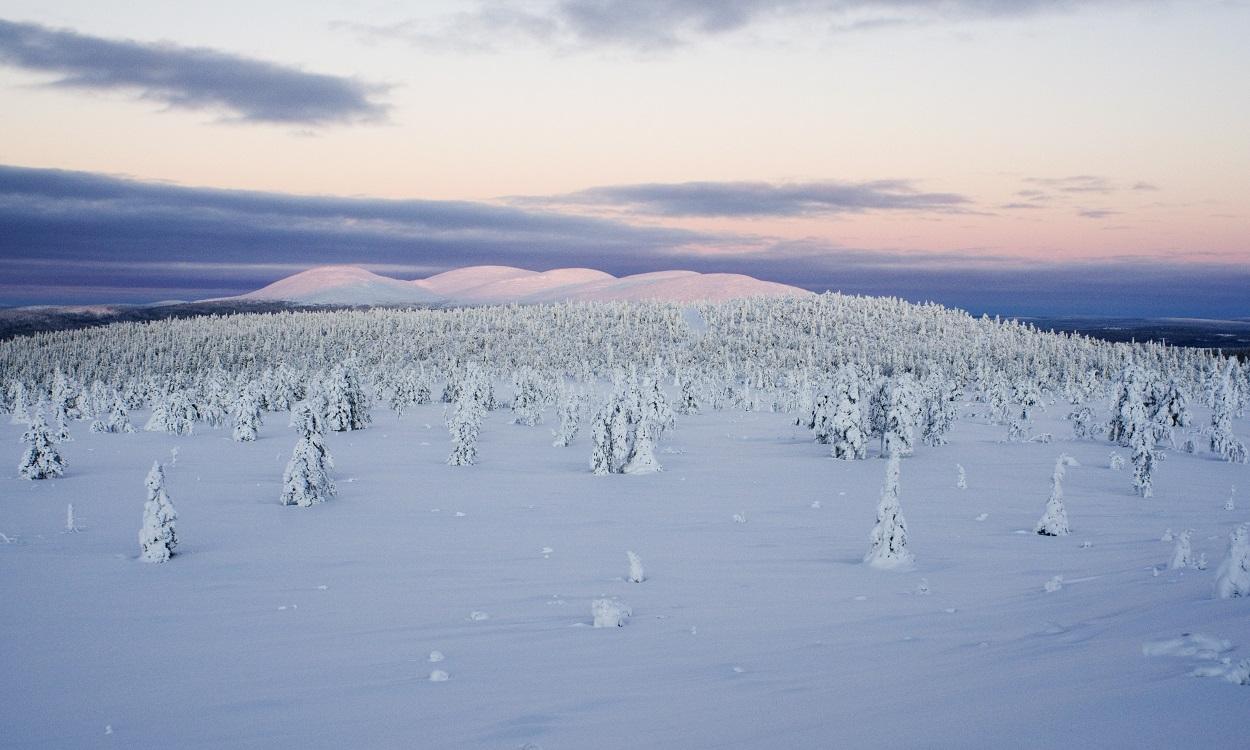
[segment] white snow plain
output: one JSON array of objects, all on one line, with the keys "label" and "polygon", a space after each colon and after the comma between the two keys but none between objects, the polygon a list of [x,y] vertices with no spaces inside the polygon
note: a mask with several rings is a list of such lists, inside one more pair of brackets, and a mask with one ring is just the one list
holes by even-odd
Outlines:
[{"label": "white snow plain", "polygon": [[[900,496],[916,565],[908,572],[876,570],[862,563],[887,462],[877,459],[837,462],[786,414],[723,412],[684,417],[664,439],[663,472],[642,476],[592,476],[586,431],[568,448],[551,448],[549,428],[512,425],[506,411],[486,416],[475,467],[448,467],[445,438],[425,426],[442,423],[442,405],[415,406],[402,419],[379,407],[368,430],[328,435],[339,494],[311,509],[279,506],[282,471],[296,437],[283,414],[269,414],[254,444],[199,425],[194,435],[97,434],[74,422],[64,478],[24,482],[11,467],[0,478],[0,663],[6,688],[0,707],[3,747],[436,748],[1245,747],[1250,690],[1227,679],[1196,679],[1194,659],[1157,656],[1198,632],[1235,666],[1250,647],[1250,600],[1213,598],[1213,571],[1166,570],[1172,545],[1158,541],[1165,529],[1193,529],[1193,551],[1222,561],[1229,532],[1247,513],[1221,509],[1231,485],[1250,486],[1247,466],[1171,450],[1158,469],[1152,499],[1135,497],[1128,472],[1108,469],[1106,441],[1074,441],[1056,403],[1033,427],[1057,435],[1053,444],[1003,442],[1007,430],[976,417],[956,422],[949,446],[920,448],[902,463]],[[178,514],[179,548],[168,564],[146,565],[136,559],[146,471],[179,447],[165,485]],[[1060,452],[1079,459],[1063,485],[1073,536],[1046,538],[1030,532],[1048,497],[1051,470]],[[634,614],[626,627],[591,628],[591,602],[617,597],[627,600]],[[646,584],[630,584],[622,574],[627,549],[647,562]],[[3,421],[0,437],[16,466],[20,428]],[[956,488],[956,463],[966,468],[969,489]],[[64,533],[69,502],[80,533]],[[1237,434],[1250,436],[1250,420],[1237,419]],[[1064,586],[1047,594],[1043,585],[1059,576]]]}]

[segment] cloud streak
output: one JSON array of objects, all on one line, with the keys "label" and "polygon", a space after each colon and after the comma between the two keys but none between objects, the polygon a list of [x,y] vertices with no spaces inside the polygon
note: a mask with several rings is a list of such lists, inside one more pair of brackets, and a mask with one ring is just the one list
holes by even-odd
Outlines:
[{"label": "cloud streak", "polygon": [[878,211],[913,211],[956,212],[969,210],[971,199],[955,193],[927,193],[916,190],[910,182],[901,179],[855,183],[830,181],[778,184],[759,182],[695,182],[668,184],[658,183],[602,186],[556,196],[514,198],[521,205],[582,206],[605,207],[633,213],[670,217],[790,217]]},{"label": "cloud streak", "polygon": [[18,23],[0,19],[0,64],[58,76],[50,86],[76,89],[135,92],[143,99],[155,101],[174,109],[207,110],[222,113],[227,121],[310,126],[384,121],[389,108],[377,99],[388,87],[339,76],[311,73],[296,68],[204,48],[101,38],[30,23]]},{"label": "cloud streak", "polygon": [[1045,13],[1070,12],[1092,5],[1126,5],[1125,0],[877,0],[554,0],[513,6],[483,2],[472,8],[437,19],[410,19],[388,24],[342,23],[338,24],[368,38],[398,38],[421,46],[441,48],[492,49],[502,43],[529,42],[566,49],[596,49],[605,46],[644,51],[665,50],[683,46],[705,38],[730,35],[772,22],[801,21],[834,33],[899,26],[1026,17]]}]

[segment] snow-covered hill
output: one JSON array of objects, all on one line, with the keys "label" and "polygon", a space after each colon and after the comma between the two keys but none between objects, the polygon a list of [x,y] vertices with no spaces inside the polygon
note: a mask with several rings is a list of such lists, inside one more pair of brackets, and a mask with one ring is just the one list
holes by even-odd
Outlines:
[{"label": "snow-covered hill", "polygon": [[307,304],[358,305],[496,304],[574,301],[623,301],[652,300],[686,302],[705,300],[716,301],[747,297],[800,297],[812,294],[800,288],[738,274],[666,271],[617,277],[595,269],[571,268],[539,272],[505,266],[474,266],[457,269],[423,279],[406,281],[385,277],[354,266],[326,266],[307,270],[237,298]]},{"label": "snow-covered hill", "polygon": [[280,301],[304,304],[347,305],[420,305],[440,303],[444,299],[426,289],[407,282],[378,275],[361,268],[352,266],[323,266],[311,269],[280,280],[258,290],[242,295],[238,299],[260,301]]}]

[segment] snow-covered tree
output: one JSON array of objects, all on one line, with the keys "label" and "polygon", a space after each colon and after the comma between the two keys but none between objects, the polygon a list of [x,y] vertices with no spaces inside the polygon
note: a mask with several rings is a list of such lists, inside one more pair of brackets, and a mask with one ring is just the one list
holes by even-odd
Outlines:
[{"label": "snow-covered tree", "polygon": [[693,373],[684,370],[678,378],[679,395],[677,408],[677,412],[683,415],[696,415],[700,413],[702,400],[699,381]]},{"label": "snow-covered tree", "polygon": [[1217,571],[1215,588],[1217,597],[1222,599],[1250,596],[1250,524],[1241,524],[1230,533],[1230,540],[1227,554]]},{"label": "snow-covered tree", "polygon": [[309,398],[298,403],[293,407],[290,424],[300,435],[284,473],[281,504],[308,507],[324,502],[336,494],[336,488],[329,474],[333,462],[324,442],[324,422],[325,404],[320,402],[320,394],[310,394]]},{"label": "snow-covered tree", "polygon": [[1064,454],[1058,457],[1054,466],[1051,481],[1051,491],[1043,515],[1034,528],[1036,534],[1048,536],[1064,536],[1070,533],[1069,524],[1064,501],[1062,484],[1065,476],[1067,466],[1076,465],[1074,459]]},{"label": "snow-covered tree", "polygon": [[835,379],[832,396],[835,402],[832,416],[828,424],[828,439],[832,446],[831,453],[834,458],[845,460],[865,459],[867,451],[867,437],[864,422],[864,412],[861,400],[859,376],[854,367],[846,365],[840,368]]},{"label": "snow-covered tree", "polygon": [[42,409],[37,407],[30,421],[28,428],[21,437],[22,441],[27,444],[18,467],[19,475],[24,479],[37,480],[62,476],[65,468],[65,462],[59,453],[43,415]]},{"label": "snow-covered tree", "polygon": [[1232,420],[1237,408],[1237,396],[1230,366],[1225,373],[1218,389],[1215,394],[1210,431],[1210,449],[1227,461],[1237,463],[1247,463],[1247,447],[1235,437],[1232,427]]},{"label": "snow-covered tree", "polygon": [[175,527],[177,515],[164,487],[165,476],[160,462],[154,462],[153,466],[146,478],[147,499],[144,506],[142,527],[139,533],[139,540],[142,560],[146,562],[161,563],[168,561],[173,554],[178,543]]},{"label": "snow-covered tree", "polygon": [[166,432],[178,435],[187,435],[193,433],[196,414],[195,408],[185,392],[181,390],[175,390],[164,395],[156,401],[148,421],[145,426],[145,431]]},{"label": "snow-covered tree", "polygon": [[570,445],[579,431],[582,412],[584,408],[585,396],[579,391],[569,386],[565,386],[560,389],[558,412],[559,423],[557,428],[552,431],[553,437],[553,447],[566,447]]},{"label": "snow-covered tree", "polygon": [[1173,570],[1184,569],[1195,567],[1195,563],[1192,552],[1191,541],[1192,530],[1183,530],[1175,539],[1175,543],[1172,556],[1168,567]]},{"label": "snow-covered tree", "polygon": [[54,439],[58,442],[72,442],[73,439],[68,427],[68,415],[64,408],[64,404],[55,408],[55,424]]},{"label": "snow-covered tree", "polygon": [[1132,434],[1132,460],[1134,468],[1133,485],[1137,493],[1144,498],[1150,498],[1153,493],[1153,476],[1157,459],[1152,431],[1147,428],[1137,429]]},{"label": "snow-covered tree", "polygon": [[1042,394],[1036,382],[1031,377],[1017,381],[1012,392],[1012,406],[1009,412],[1009,440],[1015,441],[1024,439],[1031,423],[1033,411],[1042,401]]},{"label": "snow-covered tree", "polygon": [[258,430],[262,423],[262,414],[260,400],[256,391],[250,387],[244,387],[233,402],[232,415],[233,424],[232,439],[239,442],[248,442],[255,441]]},{"label": "snow-covered tree", "polygon": [[542,423],[542,410],[546,402],[545,388],[539,375],[532,368],[524,367],[514,373],[513,382],[514,394],[512,403],[513,423],[528,426],[533,426]]},{"label": "snow-covered tree", "polygon": [[899,500],[899,487],[900,455],[896,452],[890,454],[887,466],[885,483],[882,490],[877,513],[877,520],[870,536],[870,548],[863,560],[871,566],[881,568],[893,568],[910,565],[914,557],[907,548],[907,531]]},{"label": "snow-covered tree", "polygon": [[1081,406],[1068,414],[1067,418],[1072,424],[1074,437],[1079,440],[1094,437],[1093,429],[1094,425],[1094,411],[1088,406]]},{"label": "snow-covered tree", "polygon": [[648,414],[637,427],[635,431],[633,451],[623,470],[627,474],[645,474],[658,472],[663,469],[654,454],[654,442],[652,435],[658,428]]},{"label": "snow-covered tree", "polygon": [[486,409],[483,400],[485,391],[482,387],[478,376],[472,376],[470,381],[458,391],[457,398],[450,408],[447,417],[447,426],[451,437],[452,449],[447,460],[448,464],[454,466],[473,465],[476,461],[477,452],[476,445],[481,425]]},{"label": "snow-covered tree", "polygon": [[916,382],[911,375],[905,373],[893,379],[890,389],[884,429],[881,439],[881,456],[886,457],[894,455],[904,456],[912,454],[915,444],[915,433],[919,420],[921,408],[920,394]]},{"label": "snow-covered tree", "polygon": [[93,423],[92,430],[111,433],[133,433],[135,430],[129,419],[129,414],[122,394],[114,389],[111,402],[108,408],[107,420],[97,420],[97,424],[101,424],[102,429],[96,430]]},{"label": "snow-covered tree", "polygon": [[14,424],[28,424],[30,417],[30,394],[24,383],[18,380],[14,380],[9,383],[8,394],[8,407],[11,413],[10,422]]},{"label": "snow-covered tree", "polygon": [[354,360],[337,365],[332,369],[323,386],[326,404],[325,427],[333,431],[344,431],[361,430],[371,423],[370,400],[363,386]]},{"label": "snow-covered tree", "polygon": [[922,439],[927,446],[939,446],[947,443],[946,435],[951,428],[957,416],[958,400],[960,396],[959,388],[953,380],[949,378],[941,368],[934,368],[926,377],[922,385],[923,403]]},{"label": "snow-covered tree", "polygon": [[956,487],[959,489],[967,489],[966,471],[962,464],[956,464],[957,472],[957,478]]}]

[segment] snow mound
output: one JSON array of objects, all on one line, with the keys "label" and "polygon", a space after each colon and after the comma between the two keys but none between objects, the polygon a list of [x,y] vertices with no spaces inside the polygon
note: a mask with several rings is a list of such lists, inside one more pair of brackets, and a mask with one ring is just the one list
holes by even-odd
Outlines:
[{"label": "snow mound", "polygon": [[443,302],[442,296],[428,290],[397,279],[381,276],[356,266],[321,266],[301,272],[273,283],[261,289],[242,295],[238,299],[290,302],[317,305],[423,305]]}]

